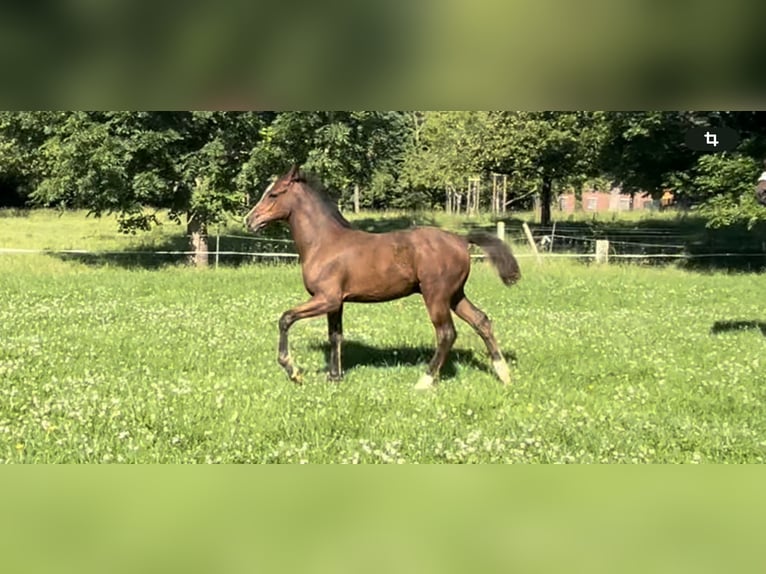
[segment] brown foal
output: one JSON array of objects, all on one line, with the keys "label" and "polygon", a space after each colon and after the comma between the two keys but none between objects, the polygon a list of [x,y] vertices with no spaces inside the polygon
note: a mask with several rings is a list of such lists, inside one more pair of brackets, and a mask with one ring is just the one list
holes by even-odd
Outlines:
[{"label": "brown foal", "polygon": [[519,281],[520,273],[518,263],[506,244],[495,236],[481,232],[473,232],[464,237],[438,229],[425,227],[384,233],[368,233],[354,228],[322,193],[311,186],[298,165],[273,183],[245,218],[245,226],[254,233],[273,221],[284,220],[288,224],[300,257],[304,285],[311,297],[308,301],[285,312],[279,320],[279,340],[278,361],[293,381],[300,382],[302,377],[290,356],[288,346],[288,331],[295,321],[327,314],[330,349],[329,380],[342,379],[341,357],[343,304],[347,302],[374,303],[394,300],[420,292],[436,331],[437,347],[425,373],[416,385],[416,389],[427,389],[433,386],[456,338],[451,311],[470,325],[484,341],[498,377],[506,385],[510,383],[510,372],[497,343],[488,317],[465,297],[464,289],[470,270],[469,243],[477,245],[487,253],[504,283],[509,286]]}]

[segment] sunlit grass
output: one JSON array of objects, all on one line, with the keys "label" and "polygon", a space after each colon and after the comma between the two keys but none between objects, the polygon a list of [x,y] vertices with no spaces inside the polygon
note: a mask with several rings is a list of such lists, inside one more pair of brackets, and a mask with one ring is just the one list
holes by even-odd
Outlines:
[{"label": "sunlit grass", "polygon": [[[761,275],[695,274],[676,269],[585,265],[572,261],[522,259],[523,280],[510,290],[502,285],[492,268],[477,262],[468,284],[468,295],[491,316],[501,345],[512,364],[513,385],[505,390],[494,377],[481,342],[468,326],[457,320],[459,338],[436,393],[421,395],[412,389],[434,350],[434,332],[419,296],[378,305],[347,305],[344,323],[346,379],[338,386],[324,380],[325,319],[298,322],[291,332],[291,353],[306,373],[306,385],[295,387],[276,363],[277,321],[283,311],[307,299],[295,264],[248,265],[203,271],[172,265],[153,270],[113,262],[97,264],[40,254],[0,255],[0,462],[764,462],[766,450],[764,404],[766,326]],[[115,235],[115,222],[67,214],[57,220],[51,212],[1,220],[0,245],[116,249],[164,241],[179,230],[172,224],[136,237]]]},{"label": "sunlit grass", "polygon": [[60,211],[52,209],[39,209],[26,211],[8,210],[0,210],[0,248],[64,250],[62,249],[111,250],[128,249],[140,245],[149,245],[171,235],[184,232],[183,227],[171,221],[160,212],[157,217],[162,224],[149,231],[135,234],[124,234],[119,232],[116,215],[106,214],[100,217],[88,216],[85,211]]}]

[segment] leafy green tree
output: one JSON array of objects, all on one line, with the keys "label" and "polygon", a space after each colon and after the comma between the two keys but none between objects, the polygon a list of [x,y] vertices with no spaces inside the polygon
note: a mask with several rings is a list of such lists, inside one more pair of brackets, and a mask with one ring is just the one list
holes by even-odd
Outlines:
[{"label": "leafy green tree", "polygon": [[541,224],[550,225],[554,183],[563,186],[582,182],[586,177],[598,175],[596,159],[604,143],[605,131],[602,114],[591,112],[494,112],[489,119],[489,130],[483,154],[483,163],[486,169],[514,176],[517,180],[540,188]]},{"label": "leafy green tree", "polygon": [[[710,226],[718,227],[745,222],[749,227],[766,218],[766,211],[754,201],[754,189],[757,177],[762,170],[761,163],[766,151],[766,113],[760,112],[632,112],[606,114],[608,136],[601,157],[602,170],[608,171],[630,191],[644,191],[657,196],[666,188],[671,188],[678,199],[690,205],[698,205],[698,214],[707,219]],[[694,126],[723,126],[733,128],[742,139],[734,151],[709,153],[691,150],[684,144],[686,132]]]},{"label": "leafy green tree", "polygon": [[732,155],[710,154],[699,158],[695,165],[689,172],[676,177],[679,188],[689,190],[686,195],[694,195],[702,202],[697,212],[708,220],[708,225],[712,227],[722,227],[744,222],[750,228],[760,221],[766,220],[765,210],[757,203],[754,192],[755,184],[755,176],[763,169],[754,158],[739,154]]},{"label": "leafy green tree", "polygon": [[9,157],[9,164],[27,177],[33,189],[30,198],[40,205],[63,205],[88,209],[92,214],[117,213],[121,229],[126,232],[145,230],[157,222],[156,212],[146,211],[147,206],[167,210],[175,221],[185,220],[190,240],[191,261],[200,266],[207,265],[207,229],[210,224],[221,221],[232,211],[242,208],[242,193],[234,184],[242,164],[257,141],[263,118],[254,113],[199,112],[32,112],[5,115],[0,130],[3,157]]},{"label": "leafy green tree", "polygon": [[686,147],[684,142],[686,132],[699,123],[700,119],[688,112],[647,112],[613,112],[605,115],[607,136],[599,158],[602,169],[615,177],[621,184],[626,192],[647,192],[657,197],[662,194],[662,190],[669,185],[669,175],[687,170],[692,167],[698,154]]},{"label": "leafy green tree", "polygon": [[39,205],[62,205],[89,209],[92,214],[117,213],[121,229],[127,232],[147,229],[157,222],[156,209],[165,209],[175,221],[185,221],[195,264],[204,265],[207,260],[207,228],[241,208],[247,192],[257,193],[270,179],[296,162],[317,173],[331,190],[339,192],[343,201],[360,200],[359,189],[365,190],[368,205],[374,203],[368,193],[375,181],[375,206],[388,206],[398,186],[389,191],[382,188],[395,180],[409,128],[408,115],[399,112],[349,111],[345,112],[238,112],[33,112],[0,116],[0,157],[7,173],[21,174],[29,186],[31,198]]},{"label": "leafy green tree", "polygon": [[742,140],[734,152],[717,154],[706,154],[699,157],[688,178],[676,177],[676,181],[680,181],[679,188],[704,201],[700,207],[699,213],[708,220],[708,225],[712,227],[720,227],[744,223],[750,230],[759,223],[766,222],[766,209],[757,203],[754,192],[758,176],[764,171],[763,159],[766,155],[766,112],[725,112],[715,115],[719,123],[726,125],[737,131]]},{"label": "leafy green tree", "polygon": [[38,151],[44,142],[63,120],[67,114],[59,112],[18,112],[0,111],[0,178],[12,185],[16,194],[26,199],[30,197],[40,179],[41,167],[41,160]]},{"label": "leafy green tree", "polygon": [[287,169],[290,164],[297,163],[318,175],[329,189],[339,194],[341,199],[346,202],[353,198],[354,188],[368,189],[377,171],[390,173],[394,171],[405,143],[408,126],[405,114],[398,112],[376,111],[343,111],[339,112],[283,112],[275,115],[272,121],[261,129],[261,138],[253,149],[240,177],[239,185],[253,188],[262,187],[270,178]]},{"label": "leafy green tree", "polygon": [[448,210],[466,186],[468,178],[479,174],[483,168],[481,152],[483,141],[486,136],[488,112],[460,111],[432,111],[430,112],[414,112],[411,116],[412,131],[401,170],[401,183],[414,192],[430,192],[432,201],[440,196],[444,200]]}]

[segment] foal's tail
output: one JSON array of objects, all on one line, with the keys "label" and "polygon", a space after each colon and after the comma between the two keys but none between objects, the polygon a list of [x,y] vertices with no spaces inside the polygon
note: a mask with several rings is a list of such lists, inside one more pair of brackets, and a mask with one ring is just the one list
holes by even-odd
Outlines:
[{"label": "foal's tail", "polygon": [[476,245],[486,252],[490,260],[497,270],[503,283],[508,286],[515,284],[521,277],[520,269],[517,261],[507,244],[497,237],[488,233],[474,230],[467,235],[467,239],[469,243]]}]

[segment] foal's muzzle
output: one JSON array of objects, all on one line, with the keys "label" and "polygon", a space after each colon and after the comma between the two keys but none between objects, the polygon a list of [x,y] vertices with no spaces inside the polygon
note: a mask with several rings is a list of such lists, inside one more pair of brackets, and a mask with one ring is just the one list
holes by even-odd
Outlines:
[{"label": "foal's muzzle", "polygon": [[256,221],[254,222],[246,222],[246,226],[249,231],[253,233],[256,233],[262,229],[268,224],[264,221]]}]

